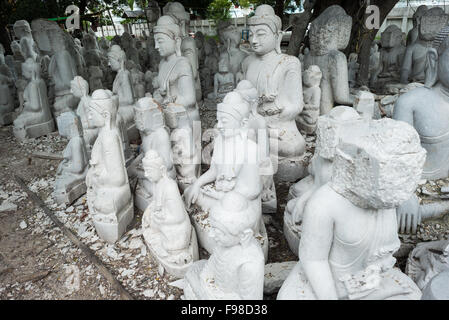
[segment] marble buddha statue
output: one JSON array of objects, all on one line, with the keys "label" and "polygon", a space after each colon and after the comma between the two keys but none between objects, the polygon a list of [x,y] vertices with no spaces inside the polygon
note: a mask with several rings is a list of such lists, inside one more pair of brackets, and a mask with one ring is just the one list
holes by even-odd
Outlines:
[{"label": "marble buddha statue", "polygon": [[134,212],[133,200],[128,180],[122,143],[122,138],[117,124],[118,104],[117,97],[113,96],[110,91],[100,89],[94,92],[89,104],[88,117],[88,124],[90,128],[99,128],[99,134],[92,149],[89,169],[86,178],[88,207],[99,237],[108,242],[113,243],[120,239],[133,218]]},{"label": "marble buddha statue", "polygon": [[164,107],[172,102],[183,106],[188,112],[191,122],[200,120],[198,107],[196,102],[195,79],[190,62],[187,58],[181,55],[182,32],[172,16],[162,16],[158,21],[154,29],[155,45],[161,56],[161,61],[159,67],[159,72],[155,82],[155,91],[153,95],[154,99]]},{"label": "marble buddha statue", "polygon": [[118,112],[121,118],[123,119],[127,134],[130,140],[134,140],[138,138],[138,131],[135,125],[134,118],[134,112],[135,94],[133,88],[131,75],[130,71],[126,69],[126,53],[117,45],[113,45],[110,49],[108,55],[110,65],[113,71],[117,72],[117,74],[113,84],[113,93],[117,95],[119,100],[119,108]]},{"label": "marble buddha statue", "polygon": [[137,175],[138,179],[138,184],[136,188],[135,201],[136,207],[143,211],[147,208],[153,194],[154,183],[145,177],[143,168],[140,168],[142,159],[150,149],[155,151],[164,162],[164,169],[170,178],[176,178],[176,173],[173,162],[173,158],[169,131],[165,124],[164,114],[157,104],[152,98],[145,97],[138,100],[135,107],[135,119],[136,125],[142,139],[141,150],[141,154],[134,160],[132,165],[133,175]]},{"label": "marble buddha statue", "polygon": [[181,54],[188,59],[190,63],[192,68],[195,87],[196,97],[196,101],[201,101],[202,97],[201,86],[199,74],[199,69],[198,50],[194,39],[189,36],[190,15],[185,9],[183,5],[179,2],[168,2],[163,9],[163,14],[166,15],[171,16],[178,25],[180,29],[181,45]]},{"label": "marble buddha statue", "polygon": [[416,88],[400,96],[396,102],[394,108],[393,119],[404,121],[413,126],[420,136],[421,145],[427,150],[427,156],[422,175],[422,179],[441,179],[449,176],[449,104],[449,38],[446,33],[446,39],[442,38],[440,42],[435,42],[433,47],[427,49],[427,66],[425,87]]},{"label": "marble buddha statue", "polygon": [[426,56],[429,50],[432,46],[433,41],[442,28],[448,24],[449,19],[449,15],[446,14],[442,8],[434,7],[425,12],[420,18],[419,31],[419,35],[417,40],[409,45],[407,47],[401,69],[401,75],[400,79],[401,83],[406,84],[410,82],[424,82],[425,78],[426,60]]},{"label": "marble buddha statue", "polygon": [[5,58],[3,53],[0,53],[0,125],[7,125],[13,123],[13,115],[15,104],[14,95],[15,91],[14,80],[13,74],[5,62]]},{"label": "marble buddha statue", "polygon": [[241,64],[248,54],[240,49],[241,33],[239,29],[228,20],[223,22],[221,20],[218,26],[218,33],[221,43],[222,41],[224,51],[221,53],[227,53],[229,56],[231,71],[234,75],[236,77],[241,68]]},{"label": "marble buddha statue", "polygon": [[348,79],[348,73],[347,60],[345,55],[342,51],[347,47],[350,39],[352,24],[352,18],[346,14],[343,8],[337,5],[332,5],[322,12],[319,17],[312,21],[309,32],[310,44],[310,53],[305,56],[304,61],[304,68],[306,69],[311,65],[317,65],[323,74],[321,82],[321,100],[320,115],[328,113],[335,105],[345,105],[352,106],[354,98],[350,94]]},{"label": "marble buddha statue", "polygon": [[13,29],[16,36],[20,41],[21,50],[23,54],[24,59],[32,58],[35,61],[37,61],[39,54],[39,50],[34,40],[32,33],[31,28],[29,24],[26,20],[19,20],[14,23]]},{"label": "marble buddha statue", "polygon": [[318,66],[313,65],[303,72],[303,88],[304,108],[302,112],[297,116],[296,121],[298,128],[302,130],[308,134],[312,134],[315,132],[318,118],[320,114],[320,110],[321,92],[320,86],[322,75],[322,73]]},{"label": "marble buddha statue", "polygon": [[47,86],[40,76],[40,64],[31,58],[28,58],[22,65],[22,74],[28,82],[23,94],[24,100],[23,109],[16,119],[14,121],[14,126],[13,131],[16,138],[20,140],[23,140],[27,138],[35,138],[52,132],[55,130],[55,126],[48,101],[47,92]]},{"label": "marble buddha statue", "polygon": [[364,135],[350,136],[348,140],[344,139],[338,144],[333,164],[331,180],[316,190],[306,205],[303,216],[301,240],[299,246],[299,261],[283,284],[276,299],[313,300],[317,299],[382,300],[417,300],[421,298],[421,292],[414,282],[399,269],[394,267],[396,260],[392,255],[400,248],[400,241],[398,237],[395,207],[408,198],[414,192],[420,178],[426,152],[420,145],[419,136],[409,124],[385,118],[371,123]]},{"label": "marble buddha statue", "polygon": [[218,71],[214,77],[214,91],[208,95],[208,98],[217,101],[221,101],[227,93],[231,92],[236,86],[234,74],[230,71],[230,63],[229,54],[225,53],[220,56],[220,60],[218,66]]},{"label": "marble buddha statue", "polygon": [[296,117],[300,114],[303,108],[303,96],[302,91],[301,68],[298,58],[280,53],[280,43],[282,38],[281,19],[275,15],[273,8],[268,5],[259,5],[256,10],[255,15],[248,19],[250,30],[250,42],[254,52],[243,61],[243,71],[246,80],[249,80],[258,91],[259,99],[258,113],[265,117],[270,136],[270,151],[273,162],[278,167],[274,178],[280,181],[296,181],[304,175],[303,157],[305,152],[305,140],[299,132],[295,122]]},{"label": "marble buddha statue", "polygon": [[54,196],[57,203],[62,204],[70,205],[82,195],[86,192],[87,188],[85,182],[86,175],[88,170],[88,166],[89,158],[83,136],[83,130],[80,118],[72,111],[64,113],[56,120],[59,122],[67,122],[59,125],[63,128],[60,132],[61,136],[66,137],[69,141],[63,153],[64,158],[57,168],[54,189]]},{"label": "marble buddha statue", "polygon": [[382,48],[380,52],[381,71],[377,78],[382,78],[387,81],[399,81],[401,67],[405,52],[405,48],[402,44],[402,32],[400,28],[395,25],[391,25],[385,29],[381,36],[381,42]]},{"label": "marble buddha statue", "polygon": [[406,45],[408,46],[412,44],[417,41],[419,37],[419,33],[420,19],[424,13],[429,9],[426,5],[422,5],[418,7],[414,13],[412,18],[413,28],[408,32],[406,40]]},{"label": "marble buddha statue", "polygon": [[159,155],[157,151],[151,149],[146,151],[142,163],[147,179],[154,185],[153,196],[143,215],[142,220],[143,237],[153,256],[164,268],[171,275],[180,278],[184,276],[187,271],[198,258],[198,246],[195,231],[191,224],[180,193],[177,183],[169,175],[165,166],[165,160]]},{"label": "marble buddha statue", "polygon": [[215,239],[217,245],[208,260],[202,260],[195,262],[185,275],[183,288],[185,300],[262,300],[264,283],[264,256],[259,243],[253,237],[253,226],[258,220],[258,215],[245,197],[236,192],[230,191],[211,210],[211,237]]}]

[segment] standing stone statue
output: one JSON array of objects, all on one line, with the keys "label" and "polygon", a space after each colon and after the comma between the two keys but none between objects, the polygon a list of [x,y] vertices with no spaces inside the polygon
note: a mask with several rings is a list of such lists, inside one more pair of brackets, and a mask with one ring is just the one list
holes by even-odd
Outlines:
[{"label": "standing stone statue", "polygon": [[399,97],[394,107],[393,119],[404,121],[413,126],[419,134],[421,143],[423,147],[427,152],[427,156],[422,175],[423,179],[434,179],[447,178],[449,175],[449,93],[449,66],[447,62],[449,58],[449,38],[446,33],[446,38],[439,42],[435,42],[433,48],[426,49],[428,65],[426,73],[426,86],[413,89]]},{"label": "standing stone statue", "polygon": [[253,225],[258,222],[259,217],[255,209],[250,205],[245,197],[236,192],[230,191],[212,208],[210,222],[211,226],[210,235],[216,241],[217,245],[208,260],[201,260],[195,263],[188,271],[184,279],[184,295],[187,300],[263,300],[264,268],[264,255],[258,242],[253,235]]},{"label": "standing stone statue", "polygon": [[[61,136],[70,139],[63,153],[64,160],[60,163],[56,172],[56,178],[54,188],[54,196],[57,204],[64,204],[69,205],[86,193],[87,188],[85,182],[88,169],[88,155],[83,136],[83,131],[80,118],[73,112],[65,112],[56,120],[61,124],[57,126],[63,128],[60,132]],[[62,124],[59,122],[67,122]]]},{"label": "standing stone statue", "polygon": [[389,119],[383,119],[371,122],[369,130],[363,135],[353,136],[340,142],[337,148],[333,165],[331,181],[319,188],[308,201],[303,217],[301,241],[299,247],[299,261],[281,287],[277,298],[281,300],[290,299],[300,300],[311,299],[347,299],[351,300],[420,299],[421,292],[414,282],[397,268],[394,267],[396,260],[392,255],[400,248],[400,241],[398,237],[395,207],[408,198],[414,191],[418,184],[425,159],[425,150],[420,146],[419,137],[414,129],[407,124]]},{"label": "standing stone statue", "polygon": [[349,88],[347,60],[342,50],[346,48],[350,39],[352,24],[352,18],[346,14],[343,8],[337,5],[332,5],[325,10],[319,17],[312,21],[309,32],[310,42],[310,53],[305,56],[304,65],[305,70],[311,65],[317,65],[320,69],[323,75],[321,82],[321,100],[320,115],[328,113],[335,104],[352,106],[353,102],[353,98],[350,94]]},{"label": "standing stone statue", "polygon": [[400,72],[403,59],[404,58],[405,48],[402,44],[402,32],[400,28],[395,25],[391,25],[385,29],[381,36],[381,40],[382,48],[380,52],[381,71],[377,78],[382,78],[384,82],[387,81],[398,81],[400,76]]},{"label": "standing stone statue", "polygon": [[303,73],[303,88],[304,108],[300,115],[296,119],[297,124],[298,128],[302,130],[308,134],[313,134],[316,129],[316,125],[318,118],[320,114],[320,107],[321,91],[320,86],[322,75],[322,73],[318,66],[312,65]]},{"label": "standing stone statue", "polygon": [[118,103],[117,98],[112,96],[111,91],[98,90],[93,93],[89,106],[88,117],[89,127],[101,129],[92,150],[89,170],[86,178],[88,207],[98,235],[107,242],[112,243],[120,239],[133,218],[134,212],[133,200],[130,188],[126,169],[121,136],[117,123]]},{"label": "standing stone statue", "polygon": [[159,68],[159,73],[155,82],[156,86],[153,96],[163,107],[173,102],[184,106],[188,112],[191,121],[200,121],[199,112],[196,101],[195,84],[195,80],[191,65],[186,57],[181,55],[181,49],[182,35],[179,27],[171,16],[162,16],[158,21],[154,29],[154,35],[157,49],[162,57]]},{"label": "standing stone statue", "polygon": [[176,182],[168,174],[164,161],[155,150],[147,150],[142,162],[146,177],[154,184],[153,195],[152,199],[142,218],[142,226],[144,238],[152,254],[170,275],[180,278],[184,277],[186,272],[199,257],[197,241],[195,231],[191,224]]},{"label": "standing stone statue", "polygon": [[421,18],[429,8],[425,5],[420,5],[416,10],[413,15],[412,19],[413,23],[413,27],[409,32],[407,36],[406,42],[407,48],[410,44],[411,45],[417,41],[419,37],[419,33],[420,21]]},{"label": "standing stone statue", "polygon": [[443,9],[438,7],[433,7],[425,12],[420,19],[419,32],[419,38],[407,47],[401,70],[401,76],[400,80],[404,85],[410,82],[422,82],[425,80],[426,58],[428,51],[432,46],[432,42],[443,27],[447,25],[449,20],[449,16],[445,13]]},{"label": "standing stone statue", "polygon": [[250,40],[254,53],[246,58],[243,63],[243,68],[245,79],[250,81],[257,90],[259,95],[259,103],[258,112],[265,118],[270,136],[270,152],[277,164],[277,172],[274,178],[280,181],[295,181],[304,175],[303,156],[305,152],[305,141],[299,132],[295,122],[296,117],[301,113],[303,106],[301,67],[298,58],[280,53],[280,43],[282,38],[281,19],[274,14],[273,8],[267,5],[262,5],[257,7],[255,15],[249,19],[248,23],[251,31]]},{"label": "standing stone statue", "polygon": [[35,138],[53,132],[55,128],[54,122],[51,113],[47,95],[47,88],[45,83],[40,76],[40,64],[31,58],[28,58],[22,65],[22,75],[29,81],[24,91],[24,104],[23,109],[19,116],[14,121],[14,127],[13,129],[14,135],[17,139],[22,140],[29,138]]}]

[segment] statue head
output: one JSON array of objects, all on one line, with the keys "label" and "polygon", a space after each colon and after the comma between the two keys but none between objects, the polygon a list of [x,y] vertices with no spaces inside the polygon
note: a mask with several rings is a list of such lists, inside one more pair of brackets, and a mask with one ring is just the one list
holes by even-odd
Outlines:
[{"label": "statue head", "polygon": [[205,40],[205,36],[204,35],[201,31],[197,31],[194,38],[197,48],[199,49],[203,48]]},{"label": "statue head", "polygon": [[109,41],[105,38],[101,38],[99,41],[99,45],[102,50],[108,50],[110,46]]},{"label": "statue head", "polygon": [[117,96],[113,96],[112,92],[108,90],[99,89],[94,91],[88,105],[87,120],[89,128],[94,128],[109,127],[107,128],[115,127],[116,117],[117,119],[118,104],[118,100]]},{"label": "statue head", "polygon": [[417,27],[420,23],[420,19],[428,9],[429,8],[425,5],[420,5],[422,6],[419,6],[413,15],[413,27]]},{"label": "statue head", "polygon": [[210,215],[210,225],[211,223],[210,235],[217,243],[220,247],[232,247],[241,244],[246,244],[253,236],[253,231],[260,218],[257,212],[253,207],[249,205],[248,200],[240,194],[234,191],[231,191],[226,193],[219,203],[213,207],[212,207]]},{"label": "statue head", "polygon": [[164,161],[157,151],[153,150],[148,150],[145,154],[144,158],[142,160],[142,165],[145,172],[145,177],[147,178],[152,182],[157,182],[163,177],[167,175],[167,170]]},{"label": "statue head", "polygon": [[22,74],[25,78],[29,80],[37,79],[40,77],[41,67],[40,69],[40,64],[35,61],[34,59],[30,58],[29,58],[23,63],[22,64]]},{"label": "statue head", "polygon": [[430,41],[434,40],[436,36],[440,31],[442,29],[448,24],[449,17],[442,8],[438,7],[433,7],[425,12],[422,16],[420,20],[419,31],[419,39],[426,41]]},{"label": "statue head", "polygon": [[323,13],[312,22],[309,31],[310,45],[310,49],[313,55],[323,55],[328,53],[332,50],[344,50],[349,43],[352,26],[352,18],[347,14],[343,8],[337,5],[333,5],[324,10]]},{"label": "statue head", "polygon": [[218,71],[222,73],[228,73],[230,68],[230,62],[229,55],[226,53],[224,53],[220,55],[220,57],[218,65]]},{"label": "statue head", "polygon": [[308,69],[304,71],[303,76],[303,82],[306,87],[316,87],[320,85],[322,77],[322,73],[319,67],[315,65],[311,65]]},{"label": "statue head", "polygon": [[117,45],[113,45],[110,49],[108,53],[108,55],[109,63],[113,71],[117,71],[124,67],[124,65],[126,61],[126,53]]},{"label": "statue head", "polygon": [[447,88],[449,89],[449,66],[445,60],[447,59],[449,52],[449,26],[447,26],[440,31],[433,42],[432,48],[428,49],[426,60],[426,74],[425,85],[429,88],[435,85],[438,80]]},{"label": "statue head", "polygon": [[180,27],[181,35],[183,37],[187,36],[187,28],[189,27],[190,15],[185,9],[183,5],[179,2],[169,2],[164,6],[163,10],[163,14],[166,15],[171,16],[174,20],[176,24]]},{"label": "statue head", "polygon": [[248,122],[251,106],[249,102],[245,100],[241,94],[235,90],[225,95],[223,102],[217,105],[217,128],[224,137],[233,136],[239,133],[243,129],[247,128]]},{"label": "statue head", "polygon": [[92,50],[97,49],[97,44],[96,37],[93,35],[89,33],[88,33],[83,36],[83,41],[82,41],[84,49],[87,50]]},{"label": "statue head", "polygon": [[121,46],[124,50],[126,50],[131,47],[133,39],[131,35],[127,32],[124,32],[121,36],[120,40]]},{"label": "statue head", "polygon": [[236,47],[240,42],[241,38],[241,34],[239,30],[235,25],[231,24],[229,20],[225,20],[227,21],[219,21],[217,28],[218,34],[221,42],[227,47]]},{"label": "statue head", "polygon": [[181,31],[179,27],[171,16],[162,16],[158,21],[155,27],[153,28],[155,44],[155,48],[160,52],[161,57],[167,57],[176,54],[177,56],[181,56],[181,45],[182,41],[181,36]]},{"label": "statue head", "polygon": [[257,55],[263,55],[275,50],[279,55],[281,52],[280,45],[282,38],[282,21],[275,13],[273,8],[268,5],[259,5],[255,11],[255,15],[248,19],[248,23],[250,30],[250,36],[249,38],[252,48]]},{"label": "statue head", "polygon": [[31,37],[32,39],[32,34],[30,25],[29,24],[26,20],[19,20],[15,22],[13,28],[15,35],[20,39],[24,37]]},{"label": "statue head", "polygon": [[358,207],[366,209],[389,209],[394,208],[410,198],[415,191],[421,177],[426,156],[426,151],[422,148],[419,136],[416,130],[406,122],[384,118],[380,120],[370,122],[368,130],[361,134],[355,133],[343,136],[336,149],[333,165],[332,177],[330,185],[332,189],[344,197]]},{"label": "statue head", "polygon": [[71,92],[75,97],[80,98],[87,96],[88,96],[89,90],[89,85],[87,81],[83,78],[80,76],[75,76],[73,80],[71,82]]},{"label": "statue head", "polygon": [[152,98],[148,97],[145,97],[138,100],[134,108],[134,117],[137,129],[141,132],[147,133],[165,127],[164,115],[162,110],[156,101]]},{"label": "statue head", "polygon": [[65,138],[70,139],[74,137],[78,137],[83,135],[83,130],[81,120],[75,112],[71,111],[69,112],[65,112],[61,114],[57,117],[57,123],[59,134]]},{"label": "statue head", "polygon": [[381,35],[381,40],[382,48],[393,48],[401,45],[402,41],[402,32],[400,28],[395,25],[389,25]]}]

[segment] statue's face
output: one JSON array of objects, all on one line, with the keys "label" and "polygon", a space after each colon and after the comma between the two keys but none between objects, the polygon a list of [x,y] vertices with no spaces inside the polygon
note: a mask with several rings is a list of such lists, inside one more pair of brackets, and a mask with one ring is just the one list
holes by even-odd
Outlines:
[{"label": "statue's face", "polygon": [[90,128],[100,128],[104,126],[105,124],[105,119],[95,110],[91,108],[88,108],[87,119],[89,129]]},{"label": "statue's face", "polygon": [[109,63],[113,71],[117,71],[120,70],[121,66],[121,61],[116,58],[117,57],[109,56]]},{"label": "statue's face", "polygon": [[221,112],[218,112],[217,115],[218,125],[217,123],[217,128],[222,136],[227,137],[236,135],[241,127],[241,123],[229,114]]},{"label": "statue's face", "polygon": [[161,33],[156,33],[154,37],[155,39],[155,47],[158,51],[162,58],[163,57],[167,57],[173,54],[175,54],[176,50],[176,41],[168,36],[168,35]]},{"label": "statue's face", "polygon": [[250,26],[250,30],[249,39],[252,48],[257,55],[263,55],[272,51],[276,49],[276,36],[267,25],[257,25],[255,26]]},{"label": "statue's face", "polygon": [[218,69],[219,67],[219,72],[229,72],[229,64],[227,59],[221,59],[219,62]]},{"label": "statue's face", "polygon": [[148,178],[151,182],[155,182],[159,181],[162,177],[162,172],[161,168],[157,168],[154,166],[147,166],[149,167],[144,167],[145,174],[144,174],[146,178]]},{"label": "statue's face", "polygon": [[71,92],[74,96],[79,98],[84,97],[82,96],[87,93],[85,91],[82,87],[75,79],[71,81]]},{"label": "statue's face", "polygon": [[384,31],[381,36],[381,41],[382,47],[387,48],[392,48],[397,46],[401,44],[402,38],[402,34],[403,33],[398,30],[393,30],[389,31]]},{"label": "statue's face", "polygon": [[214,224],[213,222],[210,231],[210,237],[214,239],[219,246],[226,247],[231,247],[236,245],[239,244],[240,240],[237,236],[235,236],[230,233],[223,227],[219,224],[215,222]]},{"label": "statue's face", "polygon": [[[240,42],[241,36],[238,30],[233,26],[228,26],[223,32],[223,36],[222,36],[224,41],[225,41],[226,43],[229,38],[231,42],[231,44],[236,45]],[[271,33],[271,29],[268,28],[268,29]]]}]

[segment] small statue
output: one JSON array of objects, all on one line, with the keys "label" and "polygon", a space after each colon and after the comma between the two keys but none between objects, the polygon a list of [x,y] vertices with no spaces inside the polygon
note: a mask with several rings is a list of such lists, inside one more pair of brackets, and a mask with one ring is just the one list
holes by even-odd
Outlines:
[{"label": "small statue", "polygon": [[381,36],[381,42],[382,48],[380,52],[380,56],[381,70],[377,78],[382,78],[384,83],[387,81],[394,82],[399,80],[401,67],[405,52],[406,48],[402,44],[402,37],[403,37],[401,29],[395,25],[391,25],[385,29]]},{"label": "small statue", "polygon": [[233,74],[235,78],[240,70],[241,72],[241,66],[243,61],[246,57],[247,53],[243,51],[239,48],[241,37],[241,33],[235,25],[231,24],[229,20],[226,21],[220,21],[218,25],[218,33],[220,40],[223,45],[224,50],[221,54],[225,53],[229,55],[230,65],[230,70]]},{"label": "small statue", "polygon": [[132,60],[128,60],[126,64],[126,68],[130,71],[133,89],[135,95],[135,99],[139,99],[145,97],[146,87],[145,79],[145,75],[139,68]]},{"label": "small statue", "polygon": [[120,46],[126,54],[126,59],[133,61],[136,65],[140,66],[139,53],[136,47],[135,46],[135,40],[128,32],[124,32],[121,37],[121,44]]},{"label": "small statue", "polygon": [[321,91],[320,86],[322,75],[321,71],[318,66],[312,65],[303,73],[303,88],[304,108],[301,114],[296,118],[296,122],[299,129],[310,135],[314,133],[316,129],[316,125],[320,112],[320,107]]},{"label": "small statue", "polygon": [[58,125],[58,127],[65,128],[59,132],[64,138],[70,139],[63,153],[64,160],[60,163],[56,172],[56,178],[54,188],[54,196],[56,201],[59,205],[63,203],[67,205],[71,204],[81,196],[86,193],[87,188],[85,182],[86,176],[88,169],[88,156],[86,147],[83,136],[83,131],[80,118],[73,112],[67,112],[62,114],[57,120],[59,122],[67,122],[64,124]]},{"label": "small statue", "polygon": [[331,181],[320,187],[308,201],[304,211],[301,240],[299,246],[299,261],[282,285],[277,298],[281,300],[330,299],[369,300],[402,299],[418,300],[421,296],[421,292],[414,282],[397,268],[394,267],[396,260],[392,255],[401,247],[397,232],[397,222],[395,208],[412,194],[418,185],[426,152],[419,144],[419,137],[414,129],[405,123],[385,118],[381,120],[371,122],[369,129],[362,135],[349,135],[338,144],[333,165]]},{"label": "small statue", "polygon": [[204,65],[200,71],[203,95],[207,96],[213,88],[213,80],[214,76],[218,70],[218,58],[215,52],[218,50],[216,42],[213,38],[209,38],[204,45],[204,55],[205,53]]},{"label": "small statue", "polygon": [[413,43],[408,46],[407,47],[403,62],[402,64],[400,80],[402,84],[406,84],[410,82],[422,82],[425,80],[426,60],[427,53],[432,46],[432,42],[443,27],[447,26],[449,19],[449,15],[447,15],[441,7],[433,7],[425,12],[420,18],[419,33],[419,38]]},{"label": "small statue", "polygon": [[325,10],[319,17],[312,21],[309,32],[310,42],[310,53],[304,57],[305,70],[311,65],[317,65],[323,74],[321,86],[321,100],[320,115],[326,114],[336,105],[342,105],[353,106],[353,98],[350,94],[348,76],[348,69],[346,57],[342,51],[347,47],[350,39],[352,24],[352,18],[345,12],[343,8],[337,5],[332,5]]},{"label": "small statue", "polygon": [[259,218],[255,208],[250,205],[245,197],[236,192],[231,191],[225,195],[217,205],[212,208],[210,222],[211,226],[210,237],[216,240],[217,245],[208,260],[201,260],[194,263],[187,273],[184,279],[184,295],[186,300],[263,300],[264,268],[264,255],[260,246],[253,234],[253,225],[257,223]]},{"label": "small statue", "polygon": [[110,243],[114,243],[121,237],[132,220],[134,215],[133,200],[128,180],[122,143],[122,137],[117,124],[118,104],[117,97],[112,96],[111,91],[98,90],[93,93],[89,104],[88,123],[90,128],[100,128],[99,133],[92,150],[89,170],[86,178],[88,207],[93,219],[95,227],[99,237]]},{"label": "small statue", "polygon": [[229,60],[229,56],[225,53],[220,57],[218,73],[215,74],[214,79],[214,91],[208,95],[208,100],[212,100],[211,102],[212,106],[207,109],[216,110],[216,103],[221,102],[225,95],[235,89],[235,84],[234,73],[230,72],[229,65],[230,67]]},{"label": "small statue", "polygon": [[22,75],[29,81],[24,91],[24,100],[23,109],[19,116],[14,121],[14,126],[13,131],[16,138],[20,140],[23,140],[27,138],[35,138],[53,132],[55,128],[48,101],[46,84],[40,77],[41,68],[39,63],[35,62],[32,58],[28,58],[22,65]]},{"label": "small statue", "polygon": [[417,41],[419,37],[419,33],[420,21],[421,18],[429,8],[425,5],[422,5],[417,8],[412,17],[413,27],[409,32],[407,36],[406,43],[407,47],[411,45]]},{"label": "small statue", "polygon": [[183,201],[176,182],[168,174],[164,161],[155,150],[148,150],[142,160],[142,164],[145,171],[145,175],[154,185],[152,201],[146,209],[142,218],[142,226],[144,239],[150,249],[151,253],[170,275],[180,278],[184,277],[185,273],[199,257],[197,241],[195,231],[191,225],[189,217],[185,209]]}]

